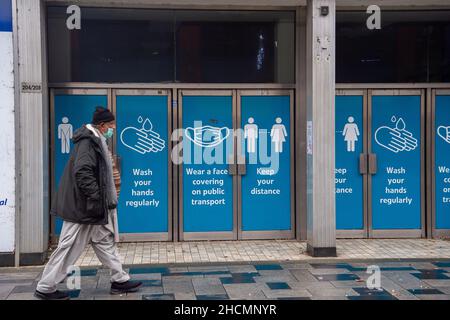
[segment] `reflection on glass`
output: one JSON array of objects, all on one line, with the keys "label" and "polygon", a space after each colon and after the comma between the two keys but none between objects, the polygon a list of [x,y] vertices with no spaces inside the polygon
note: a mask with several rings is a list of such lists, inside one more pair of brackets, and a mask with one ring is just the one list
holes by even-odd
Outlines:
[{"label": "reflection on glass", "polygon": [[257,70],[259,71],[261,70],[264,63],[264,37],[262,33],[260,33],[259,36],[259,45],[257,57]]},{"label": "reflection on glass", "polygon": [[177,81],[197,83],[217,82],[228,83],[294,83],[294,22],[295,16],[293,12],[253,11],[176,11],[176,31],[177,49],[176,59]]}]

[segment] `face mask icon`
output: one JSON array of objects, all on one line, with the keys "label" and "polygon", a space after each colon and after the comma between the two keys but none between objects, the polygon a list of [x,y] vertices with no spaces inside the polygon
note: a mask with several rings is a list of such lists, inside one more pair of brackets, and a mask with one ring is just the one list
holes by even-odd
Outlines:
[{"label": "face mask icon", "polygon": [[450,126],[439,126],[437,129],[437,134],[445,141],[450,144]]},{"label": "face mask icon", "polygon": [[218,145],[224,141],[228,137],[230,130],[226,127],[221,128],[210,126],[203,126],[201,127],[197,127],[195,128],[189,127],[185,129],[185,134],[187,138],[195,144],[202,147],[214,147]]}]

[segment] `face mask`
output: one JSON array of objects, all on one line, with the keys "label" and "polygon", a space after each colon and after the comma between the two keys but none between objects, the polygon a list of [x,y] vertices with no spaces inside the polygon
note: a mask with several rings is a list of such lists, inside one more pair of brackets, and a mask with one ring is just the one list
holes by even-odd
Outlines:
[{"label": "face mask", "polygon": [[450,127],[443,126],[439,126],[437,130],[437,134],[444,140],[448,143],[450,143]]},{"label": "face mask", "polygon": [[107,139],[111,138],[113,136],[113,132],[114,132],[112,128],[108,128],[108,129],[104,134],[103,132],[103,136]]},{"label": "face mask", "polygon": [[187,138],[195,144],[199,146],[206,147],[213,147],[218,145],[222,142],[228,137],[229,133],[229,129],[226,127],[220,128],[209,126],[205,126],[201,127],[193,128],[190,127],[186,128],[185,133]]}]

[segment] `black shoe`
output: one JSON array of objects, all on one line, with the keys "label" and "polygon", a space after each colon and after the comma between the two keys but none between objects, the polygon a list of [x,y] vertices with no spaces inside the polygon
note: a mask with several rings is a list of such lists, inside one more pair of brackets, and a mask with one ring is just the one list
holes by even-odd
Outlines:
[{"label": "black shoe", "polygon": [[66,293],[58,290],[54,292],[50,293],[43,293],[36,290],[34,294],[34,296],[40,299],[45,300],[69,300],[70,298],[69,294]]},{"label": "black shoe", "polygon": [[112,282],[111,287],[110,293],[113,294],[122,294],[131,292],[135,292],[142,286],[142,282],[136,281],[127,281],[122,283],[116,282]]}]

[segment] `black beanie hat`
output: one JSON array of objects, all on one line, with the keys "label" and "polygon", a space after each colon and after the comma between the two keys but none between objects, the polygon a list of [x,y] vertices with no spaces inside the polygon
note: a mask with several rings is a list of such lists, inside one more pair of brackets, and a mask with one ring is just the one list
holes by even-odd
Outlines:
[{"label": "black beanie hat", "polygon": [[115,119],[114,115],[107,109],[103,107],[99,106],[97,106],[95,111],[93,115],[92,124],[97,125],[101,123],[105,123],[107,122],[114,121]]}]

